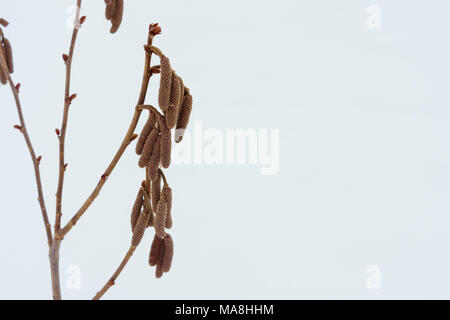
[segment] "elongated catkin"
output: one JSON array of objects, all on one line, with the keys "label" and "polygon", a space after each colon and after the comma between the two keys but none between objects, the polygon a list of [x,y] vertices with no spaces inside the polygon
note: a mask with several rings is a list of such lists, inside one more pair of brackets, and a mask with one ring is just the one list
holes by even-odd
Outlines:
[{"label": "elongated catkin", "polygon": [[174,247],[172,237],[168,234],[167,233],[163,240],[163,252],[162,263],[161,268],[162,272],[168,272],[170,269],[172,263],[174,251]]},{"label": "elongated catkin", "polygon": [[147,227],[151,227],[154,226],[154,216],[153,212],[150,212],[150,217],[148,222]]},{"label": "elongated catkin", "polygon": [[186,88],[181,109],[179,115],[178,122],[176,127],[175,136],[175,142],[179,143],[182,139],[186,128],[187,128],[189,122],[190,116],[192,109],[193,100],[191,95],[188,89]]},{"label": "elongated catkin", "polygon": [[136,225],[133,232],[132,240],[131,242],[132,246],[137,247],[141,241],[147,227],[150,216],[149,212],[143,212],[143,213],[139,215]]},{"label": "elongated catkin", "polygon": [[10,43],[8,39],[7,38],[3,38],[3,42],[5,55],[9,73],[13,73],[14,71],[13,61],[12,48]]},{"label": "elongated catkin", "polygon": [[115,4],[115,0],[105,0],[106,7],[105,12],[105,16],[107,20],[111,20],[113,16],[114,12]]},{"label": "elongated catkin", "polygon": [[[161,278],[163,274],[162,269],[162,258],[160,258],[157,263],[155,273],[156,278]],[[161,255],[163,255],[163,248],[161,251]]]},{"label": "elongated catkin", "polygon": [[165,185],[163,188],[163,194],[164,200],[166,203],[166,215],[165,226],[168,230],[169,229],[172,227],[173,223],[171,211],[172,209],[172,189],[168,186]]},{"label": "elongated catkin", "polygon": [[112,24],[110,31],[111,33],[115,33],[119,28],[122,21],[123,13],[123,9],[124,1],[122,0],[115,0],[115,6],[113,15],[111,20]]},{"label": "elongated catkin", "polygon": [[160,198],[159,204],[158,202],[155,218],[155,232],[159,237],[163,239],[166,235],[165,230],[166,208],[166,204],[164,200]]},{"label": "elongated catkin", "polygon": [[169,106],[170,96],[172,77],[172,71],[169,59],[165,56],[160,56],[160,85],[158,97],[158,102],[161,109],[165,112]]},{"label": "elongated catkin", "polygon": [[160,132],[158,128],[154,127],[150,132],[148,135],[142,151],[141,156],[138,163],[139,167],[144,168],[149,162],[151,158],[153,152],[156,146],[156,141],[158,140]]},{"label": "elongated catkin", "polygon": [[163,243],[163,239],[160,238],[156,235],[155,235],[152,243],[149,255],[149,265],[151,266],[155,266],[157,263],[160,257],[160,255]]},{"label": "elongated catkin", "polygon": [[161,141],[160,136],[158,136],[154,146],[152,154],[148,164],[149,175],[152,181],[154,181],[158,176],[158,172],[160,160],[160,151]]},{"label": "elongated catkin", "polygon": [[166,123],[165,118],[166,117],[162,116],[159,121],[161,130],[161,163],[164,168],[168,168],[170,166],[171,158],[171,147],[172,143],[171,138],[171,132]]},{"label": "elongated catkin", "polygon": [[139,215],[140,215],[144,200],[143,195],[144,197],[143,192],[141,188],[138,192],[136,199],[133,206],[130,219],[131,221],[131,228],[132,232],[134,231]]},{"label": "elongated catkin", "polygon": [[154,119],[152,116],[152,112],[150,112],[149,115],[148,119],[140,133],[138,140],[136,144],[136,154],[141,155],[147,138],[150,132],[154,126]]},{"label": "elongated catkin", "polygon": [[7,78],[2,69],[0,67],[0,83],[4,85],[5,84],[7,83]]},{"label": "elongated catkin", "polygon": [[166,112],[166,123],[169,129],[174,128],[176,124],[178,115],[180,109],[181,93],[181,82],[179,77],[173,71],[172,78],[171,95],[170,97],[169,106]]},{"label": "elongated catkin", "polygon": [[151,197],[153,210],[156,212],[157,208],[157,205],[160,199],[161,191],[161,177],[158,173],[158,177],[153,181],[152,182],[152,193]]}]

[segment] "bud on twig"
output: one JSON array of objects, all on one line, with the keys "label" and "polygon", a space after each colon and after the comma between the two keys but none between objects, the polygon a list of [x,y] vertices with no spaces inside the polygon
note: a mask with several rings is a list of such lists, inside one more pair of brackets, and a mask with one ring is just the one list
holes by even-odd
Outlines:
[{"label": "bud on twig", "polygon": [[64,53],[63,55],[62,53],[62,58],[64,62],[67,62],[68,60],[68,55]]},{"label": "bud on twig", "polygon": [[56,135],[59,136],[60,136],[60,131],[57,127],[55,130]]},{"label": "bud on twig", "polygon": [[77,94],[72,94],[68,99],[71,103],[72,101],[73,100],[77,97]]},{"label": "bud on twig", "polygon": [[42,158],[42,157],[43,156],[39,155],[36,160],[37,160],[38,164],[39,164]]},{"label": "bud on twig", "polygon": [[18,82],[15,87],[15,88],[18,93],[21,86],[20,82],[19,84]]},{"label": "bud on twig", "polygon": [[85,22],[86,18],[86,16],[82,16],[80,19],[80,25],[81,25]]},{"label": "bud on twig", "polygon": [[22,126],[18,125],[14,125],[13,127],[18,130],[21,131],[22,130]]}]

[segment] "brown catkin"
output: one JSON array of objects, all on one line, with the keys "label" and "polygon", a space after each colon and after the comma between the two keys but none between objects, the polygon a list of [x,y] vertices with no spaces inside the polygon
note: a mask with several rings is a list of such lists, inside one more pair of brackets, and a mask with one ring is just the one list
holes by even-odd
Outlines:
[{"label": "brown catkin", "polygon": [[169,59],[165,56],[160,56],[160,70],[161,68],[160,77],[160,84],[158,100],[159,106],[164,112],[168,109],[171,93],[172,71]]},{"label": "brown catkin", "polygon": [[165,118],[163,115],[162,117],[160,117],[161,139],[161,147],[160,145],[161,151],[161,163],[164,168],[168,168],[170,166],[171,158],[171,143],[172,145],[171,136],[171,132],[166,123]]},{"label": "brown catkin", "polygon": [[105,12],[105,16],[107,20],[111,20],[113,16],[114,12],[115,4],[115,0],[105,0],[106,7]]},{"label": "brown catkin", "polygon": [[150,227],[154,226],[154,216],[153,212],[150,213],[150,217],[148,223],[148,225],[146,226]]},{"label": "brown catkin", "polygon": [[143,191],[141,188],[138,193],[132,209],[131,218],[130,217],[131,223],[131,227],[132,233],[134,230],[143,205],[144,199]]},{"label": "brown catkin", "polygon": [[139,167],[144,168],[149,162],[156,145],[156,142],[159,137],[159,133],[160,133],[158,128],[154,127],[150,132],[148,135],[142,151],[141,156],[138,163]]},{"label": "brown catkin", "polygon": [[166,215],[165,226],[168,230],[169,229],[172,227],[173,223],[171,211],[172,209],[172,189],[168,186],[164,186],[163,189],[163,194],[164,200],[166,203]]},{"label": "brown catkin", "polygon": [[157,208],[157,205],[160,199],[161,191],[161,177],[159,174],[158,176],[152,183],[152,193],[151,197],[153,210],[156,212]]},{"label": "brown catkin", "polygon": [[186,88],[185,94],[183,100],[182,106],[180,111],[175,133],[175,140],[177,143],[181,141],[183,137],[185,130],[187,127],[192,109],[193,100],[191,94],[190,94],[188,89]]},{"label": "brown catkin", "polygon": [[143,211],[139,216],[135,227],[133,233],[132,240],[131,242],[132,246],[137,247],[141,241],[147,227],[150,216],[149,212],[148,212]]},{"label": "brown catkin", "polygon": [[[158,264],[157,262],[155,274],[156,278],[161,278],[163,274],[162,267],[162,259],[163,258],[159,259]],[[161,255],[163,254],[163,250],[161,250]]]},{"label": "brown catkin", "polygon": [[166,234],[165,231],[165,226],[166,214],[167,210],[166,209],[166,205],[165,201],[162,199],[158,202],[155,218],[155,232],[159,237],[163,239]]},{"label": "brown catkin", "polygon": [[163,253],[161,269],[162,272],[169,272],[172,262],[174,251],[174,247],[172,237],[168,234],[167,233],[163,240]]},{"label": "brown catkin", "polygon": [[143,149],[147,138],[150,132],[154,126],[154,117],[152,117],[152,112],[150,112],[149,117],[142,130],[139,136],[139,138],[136,145],[136,154],[141,155]]},{"label": "brown catkin", "polygon": [[158,136],[154,146],[152,154],[150,159],[148,163],[149,175],[152,181],[154,181],[158,176],[158,172],[160,160],[160,149],[161,141],[160,136]]},{"label": "brown catkin", "polygon": [[111,33],[115,33],[119,28],[122,20],[123,12],[123,0],[115,0],[115,3],[114,12],[111,20],[112,24],[110,31]]},{"label": "brown catkin", "polygon": [[157,263],[159,259],[163,243],[163,239],[160,238],[156,235],[155,235],[152,243],[151,246],[149,257],[149,265],[151,266],[155,266]]},{"label": "brown catkin", "polygon": [[2,69],[0,67],[0,83],[4,85],[5,84],[7,83],[7,78]]},{"label": "brown catkin", "polygon": [[182,98],[181,93],[181,78],[179,77],[173,71],[172,78],[171,94],[170,99],[169,106],[166,112],[166,123],[169,129],[174,128],[176,124],[178,115],[180,108],[180,103]]},{"label": "brown catkin", "polygon": [[13,61],[12,48],[10,43],[8,39],[4,37],[3,42],[3,43],[5,51],[4,50],[9,73],[13,73],[14,71]]},{"label": "brown catkin", "polygon": [[181,83],[180,78],[173,70],[172,75],[171,91],[169,105],[174,105],[177,109],[180,105],[181,99],[182,99],[181,92]]}]

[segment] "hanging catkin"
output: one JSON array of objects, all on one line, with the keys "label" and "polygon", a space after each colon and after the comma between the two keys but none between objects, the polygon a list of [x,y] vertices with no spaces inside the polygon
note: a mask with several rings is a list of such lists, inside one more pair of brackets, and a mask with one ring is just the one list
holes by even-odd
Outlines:
[{"label": "hanging catkin", "polygon": [[136,146],[136,154],[141,155],[147,138],[150,132],[154,126],[154,116],[152,116],[153,112],[150,112],[149,115],[148,119],[143,128],[139,136]]},{"label": "hanging catkin", "polygon": [[149,175],[152,181],[154,181],[158,176],[158,172],[160,160],[160,155],[161,141],[160,136],[158,136],[154,146],[152,154],[148,164]]},{"label": "hanging catkin", "polygon": [[181,99],[181,82],[179,77],[173,71],[172,78],[171,94],[170,97],[169,106],[166,113],[166,123],[169,129],[171,129],[175,127]]},{"label": "hanging catkin", "polygon": [[166,123],[165,118],[164,116],[161,116],[159,122],[161,130],[161,163],[164,168],[168,168],[170,166],[171,158],[171,143],[172,145],[171,136],[171,132]]},{"label": "hanging catkin", "polygon": [[151,266],[155,266],[157,263],[159,259],[163,243],[163,239],[160,238],[156,235],[155,234],[151,247],[149,257],[149,265]]},{"label": "hanging catkin", "polygon": [[133,247],[137,247],[142,239],[144,234],[147,227],[150,216],[149,212],[143,211],[139,216],[134,229],[131,243]]},{"label": "hanging catkin", "polygon": [[157,263],[156,268],[155,274],[156,278],[161,278],[163,274],[162,267],[162,257],[164,253],[164,249],[163,247],[160,251],[160,257]]},{"label": "hanging catkin", "polygon": [[166,212],[167,211],[166,206],[164,199],[160,199],[158,203],[155,218],[155,232],[159,237],[163,239],[166,234],[165,232],[165,228]]},{"label": "hanging catkin", "polygon": [[154,211],[156,212],[158,201],[159,203],[161,192],[161,177],[158,173],[158,177],[152,182],[152,200],[152,206]]},{"label": "hanging catkin", "polygon": [[172,209],[172,190],[169,186],[165,185],[163,188],[163,196],[164,200],[166,203],[166,215],[165,226],[168,230],[169,229],[172,227],[173,223],[171,211]]},{"label": "hanging catkin", "polygon": [[5,55],[9,73],[13,73],[14,71],[13,61],[12,48],[10,43],[8,39],[7,38],[3,38],[3,42]]},{"label": "hanging catkin", "polygon": [[111,20],[113,16],[114,12],[115,4],[115,0],[105,0],[106,7],[105,12],[105,16],[107,20]]},{"label": "hanging catkin", "polygon": [[131,227],[132,233],[134,230],[143,205],[144,199],[143,191],[141,188],[138,192],[136,199],[133,206],[130,221],[131,219]]},{"label": "hanging catkin", "polygon": [[114,12],[111,20],[112,24],[110,31],[111,33],[115,33],[119,28],[122,20],[123,12],[123,0],[115,0],[115,3]]},{"label": "hanging catkin", "polygon": [[175,133],[175,140],[178,144],[182,139],[186,128],[189,122],[189,120],[192,108],[193,100],[191,95],[189,91],[189,89],[185,88],[185,94],[183,98],[182,106],[180,111]]},{"label": "hanging catkin", "polygon": [[5,84],[7,83],[7,78],[2,69],[0,67],[0,83],[4,85]]},{"label": "hanging catkin", "polygon": [[139,167],[144,168],[149,162],[156,145],[156,141],[158,140],[160,131],[157,127],[154,127],[150,132],[148,135],[142,151],[141,156],[138,163]]},{"label": "hanging catkin", "polygon": [[161,69],[160,78],[160,84],[158,100],[159,105],[161,109],[165,112],[168,108],[171,94],[172,71],[169,59],[165,56],[160,56],[160,71]]},{"label": "hanging catkin", "polygon": [[167,233],[163,240],[163,253],[161,269],[162,272],[168,272],[170,269],[172,262],[174,251],[174,247],[172,237],[168,234]]}]

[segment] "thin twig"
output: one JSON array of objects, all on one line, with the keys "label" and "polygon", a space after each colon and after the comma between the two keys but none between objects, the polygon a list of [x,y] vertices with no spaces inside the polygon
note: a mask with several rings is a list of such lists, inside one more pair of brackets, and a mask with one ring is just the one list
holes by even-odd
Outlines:
[{"label": "thin twig", "polygon": [[66,66],[64,105],[62,124],[58,138],[59,140],[59,170],[58,185],[56,195],[56,212],[54,230],[55,228],[55,234],[58,234],[60,230],[62,211],[62,196],[64,180],[64,176],[66,168],[65,161],[65,142],[67,127],[69,108],[71,103],[70,94],[70,89],[71,71],[73,55],[76,41],[80,25],[80,20],[79,20],[81,4],[82,0],[77,0],[77,6],[69,52],[67,59],[65,62]]},{"label": "thin twig", "polygon": [[[120,146],[113,159],[101,177],[95,188],[90,195],[85,201],[81,207],[65,226],[61,230],[59,234],[55,236],[61,239],[72,229],[90,206],[99,194],[108,177],[109,177],[125,151],[133,134],[139,120],[142,110],[139,108],[135,108],[134,115],[126,134]],[[144,51],[146,52],[143,76],[140,93],[137,105],[142,105],[145,101],[149,80],[152,74],[150,70],[151,56],[152,52]],[[150,32],[147,41],[147,46],[151,46],[154,37]]]},{"label": "thin twig", "polygon": [[130,246],[130,247],[126,254],[124,258],[117,269],[112,276],[106,283],[102,288],[94,297],[93,300],[99,300],[106,292],[109,288],[115,284],[115,281],[122,271],[135,251],[136,247],[132,246]]},{"label": "thin twig", "polygon": [[0,50],[0,63],[2,71],[6,75],[15,100],[16,105],[20,121],[20,130],[23,135],[31,157],[33,164],[34,168],[38,194],[38,200],[41,210],[45,228],[46,232],[49,249],[52,247],[53,239],[51,228],[49,221],[45,203],[44,198],[39,165],[39,161],[37,158],[28,133],[23,114],[18,92],[12,79],[9,72],[3,50]]}]

